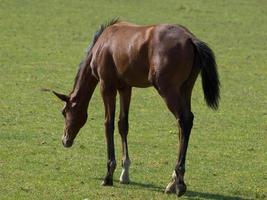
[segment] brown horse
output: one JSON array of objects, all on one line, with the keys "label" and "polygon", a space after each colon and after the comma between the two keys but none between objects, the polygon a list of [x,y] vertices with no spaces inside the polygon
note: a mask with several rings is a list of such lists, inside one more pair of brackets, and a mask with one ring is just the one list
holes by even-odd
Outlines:
[{"label": "brown horse", "polygon": [[166,189],[167,193],[176,192],[179,197],[186,192],[186,185],[184,181],[186,153],[194,116],[191,110],[191,96],[193,87],[199,73],[201,72],[203,89],[206,102],[208,106],[214,109],[218,109],[219,95],[219,82],[215,59],[213,52],[206,44],[198,39],[184,27],[179,25],[164,24],[145,26],[140,26],[116,20],[112,20],[109,24],[103,25],[95,34],[92,42],[89,47],[85,58],[80,65],[75,81],[72,92],[68,95],[60,94],[53,91],[55,95],[65,102],[62,112],[65,118],[65,128],[62,142],[65,147],[71,147],[76,136],[81,128],[85,123],[87,119],[87,109],[92,95],[98,83],[100,83],[100,88],[105,108],[105,131],[107,146],[107,153],[108,157],[107,166],[107,172],[102,185],[113,185],[113,173],[116,167],[116,163],[114,151],[114,124],[116,95],[118,90],[120,97],[120,112],[118,126],[122,141],[122,172],[120,178],[120,183],[129,183],[129,170],[130,162],[127,145],[128,123],[128,117],[132,87],[138,87],[143,88],[151,86],[155,88],[166,103],[168,108],[176,118],[178,124],[180,144],[177,163],[172,178]]}]

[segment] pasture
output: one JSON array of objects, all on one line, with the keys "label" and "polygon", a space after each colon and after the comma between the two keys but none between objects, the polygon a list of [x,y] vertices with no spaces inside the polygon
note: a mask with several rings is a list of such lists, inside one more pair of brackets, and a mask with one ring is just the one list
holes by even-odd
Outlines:
[{"label": "pasture", "polygon": [[73,148],[65,149],[61,143],[64,121],[60,111],[63,105],[53,94],[39,91],[43,88],[49,88],[66,93],[70,91],[80,62],[95,30],[107,20],[117,16],[124,20],[139,24],[176,23],[184,25],[199,38],[208,43],[216,54],[221,83],[221,102],[219,110],[215,112],[208,108],[205,103],[199,77],[193,91],[192,108],[195,118],[189,145],[185,179],[189,190],[181,199],[267,199],[267,193],[267,78],[267,0],[231,0],[216,1],[174,0],[162,1],[158,0],[110,1],[101,0],[95,1],[48,0],[44,1],[28,0],[0,0],[0,168],[0,199],[6,200],[23,199],[177,199],[176,195],[167,195],[163,192],[171,177],[177,155],[178,136],[176,121],[161,98],[153,88],[133,90],[129,121],[130,125],[128,140],[130,157],[132,162],[130,170],[131,185],[123,185],[119,183],[121,151],[121,141],[116,127],[115,138],[117,166],[114,176],[114,187],[101,187],[100,183],[106,172],[106,148],[104,132],[104,109],[98,87],[90,103],[88,121],[77,137]]}]

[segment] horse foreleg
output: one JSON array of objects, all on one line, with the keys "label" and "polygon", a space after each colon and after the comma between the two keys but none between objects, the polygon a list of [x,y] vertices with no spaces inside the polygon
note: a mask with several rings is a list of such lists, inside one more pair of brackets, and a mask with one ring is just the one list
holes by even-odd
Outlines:
[{"label": "horse foreleg", "polygon": [[115,154],[114,145],[114,127],[115,109],[116,93],[116,89],[109,87],[102,82],[101,82],[100,86],[102,97],[104,102],[105,110],[105,133],[107,145],[107,160],[108,158],[107,165],[107,173],[102,183],[103,186],[112,185],[113,185],[113,174],[115,170],[116,166]]},{"label": "horse foreleg", "polygon": [[131,88],[126,87],[128,88],[119,89],[120,99],[120,114],[118,124],[119,130],[120,136],[121,134],[122,146],[122,172],[120,178],[120,183],[124,184],[128,184],[130,182],[129,173],[129,168],[131,163],[128,152],[127,138],[129,126],[128,121],[128,116],[130,103],[131,97]]}]

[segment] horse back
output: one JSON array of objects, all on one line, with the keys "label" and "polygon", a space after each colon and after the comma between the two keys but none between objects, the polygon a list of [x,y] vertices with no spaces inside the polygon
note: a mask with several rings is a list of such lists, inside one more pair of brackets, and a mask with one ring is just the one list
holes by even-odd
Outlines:
[{"label": "horse back", "polygon": [[109,27],[105,30],[96,43],[93,49],[92,66],[99,77],[104,79],[108,79],[113,82],[122,82],[130,86],[141,87],[146,87],[151,86],[152,82],[150,77],[155,71],[159,71],[159,65],[165,64],[159,62],[168,60],[174,62],[169,64],[178,65],[178,57],[184,56],[182,50],[186,40],[189,36],[189,33],[184,29],[175,25],[170,25],[166,24],[146,26],[139,26],[124,22],[120,22]]}]

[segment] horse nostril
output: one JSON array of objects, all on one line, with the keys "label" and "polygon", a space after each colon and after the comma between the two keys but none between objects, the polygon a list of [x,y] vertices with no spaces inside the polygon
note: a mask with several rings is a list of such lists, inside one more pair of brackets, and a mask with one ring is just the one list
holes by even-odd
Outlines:
[{"label": "horse nostril", "polygon": [[67,148],[72,146],[73,142],[73,140],[70,140],[65,137],[64,138],[63,136],[62,141],[63,146]]},{"label": "horse nostril", "polygon": [[66,144],[63,146],[67,148],[72,146],[73,142],[74,141],[68,140],[64,143]]}]

